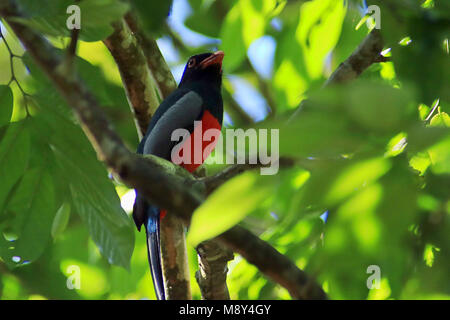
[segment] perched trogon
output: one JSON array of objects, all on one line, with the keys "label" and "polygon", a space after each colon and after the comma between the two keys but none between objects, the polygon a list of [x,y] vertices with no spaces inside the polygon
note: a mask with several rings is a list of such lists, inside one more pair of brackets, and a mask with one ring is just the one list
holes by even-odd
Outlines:
[{"label": "perched trogon", "polygon": [[[150,154],[158,156],[167,160],[171,160],[172,149],[179,143],[189,143],[193,146],[199,135],[209,129],[221,129],[223,114],[223,105],[221,93],[223,51],[212,53],[206,53],[193,56],[189,59],[185,67],[183,75],[178,88],[167,97],[160,105],[154,114],[144,137],[140,143],[137,152],[141,154]],[[161,300],[165,299],[160,252],[160,221],[165,215],[165,208],[159,208],[153,205],[137,192],[133,213],[133,218],[139,231],[143,224],[146,229],[147,238],[148,258],[154,286],[157,298]],[[179,164],[191,173],[206,159],[208,151],[203,154],[203,149],[208,145],[209,153],[212,149],[209,143],[205,143],[202,138],[201,149],[201,161],[187,161]],[[183,138],[182,142],[178,141],[172,141],[172,133],[177,129],[186,129],[190,136]],[[193,147],[188,149],[193,153],[195,151]],[[187,158],[193,159],[193,155]]]}]

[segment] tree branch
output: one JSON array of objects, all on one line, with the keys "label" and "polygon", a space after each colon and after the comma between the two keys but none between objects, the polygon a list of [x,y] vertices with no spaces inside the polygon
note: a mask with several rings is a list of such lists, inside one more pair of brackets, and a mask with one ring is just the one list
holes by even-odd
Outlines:
[{"label": "tree branch", "polygon": [[[86,88],[77,76],[73,76],[63,73],[63,59],[45,38],[30,28],[14,20],[15,17],[21,17],[14,1],[10,0],[0,2],[0,13],[6,20],[16,35],[39,66],[45,72],[76,115],[84,131],[97,153],[99,159],[107,164],[126,184],[139,190],[151,201],[155,201],[165,209],[177,211],[180,216],[189,219],[192,212],[199,204],[200,198],[197,193],[184,187],[177,179],[175,175],[162,170],[162,165],[153,159],[146,159],[129,151],[106,118],[96,99]],[[162,191],[159,185],[164,185],[167,190]]]},{"label": "tree branch", "polygon": [[240,254],[250,263],[258,267],[258,269],[270,279],[286,288],[292,297],[296,299],[314,299],[318,300],[327,299],[326,295],[322,288],[316,284],[315,280],[309,276],[295,265],[291,260],[279,252],[269,244],[253,234],[249,231],[239,226],[235,226],[217,237],[218,240],[225,244],[233,251]]},{"label": "tree branch", "polygon": [[[196,188],[192,188],[192,181],[173,173],[175,165],[167,163],[163,165],[164,159],[157,160],[153,157],[144,158],[129,151],[106,118],[96,99],[86,88],[76,74],[72,76],[61,72],[63,61],[56,51],[45,38],[28,27],[18,22],[13,18],[21,16],[15,2],[11,0],[0,2],[0,12],[32,57],[53,83],[75,113],[84,131],[97,153],[99,159],[107,164],[110,169],[127,185],[138,190],[150,201],[174,213],[188,225],[193,211],[203,202],[203,196]],[[243,228],[236,226],[219,236],[219,240],[226,244],[260,269],[262,273],[286,287],[294,298],[320,299],[326,297],[322,289],[292,262],[268,244]],[[173,171],[165,169],[166,166],[172,167]]]},{"label": "tree branch", "polygon": [[[161,232],[162,236],[161,251],[166,282],[166,296],[170,296],[174,299],[182,299],[183,297],[183,288],[189,288],[188,265],[185,243],[185,235],[182,223],[175,215],[168,215],[161,223]],[[158,84],[160,91],[164,98],[176,89],[176,83],[155,41],[142,31],[138,26],[138,22],[133,13],[128,13],[125,18],[128,24],[138,39],[140,44],[144,49],[148,66],[152,70],[153,77]],[[216,257],[221,246],[210,240],[210,245],[204,247],[202,253],[198,255],[200,266],[204,266],[201,273],[197,272],[202,277],[196,277],[202,293],[202,297],[206,299],[225,299],[228,294],[228,290],[226,284],[226,277],[227,273],[222,272],[226,266],[227,261],[225,261],[225,267],[215,266],[221,263],[221,259],[211,263],[208,258],[211,254]],[[191,298],[190,294],[183,299]],[[179,275],[185,275],[184,280]],[[210,287],[214,283],[214,289]]]},{"label": "tree branch", "polygon": [[[383,48],[383,40],[380,31],[377,29],[373,29],[359,45],[353,53],[343,62],[339,66],[331,75],[328,80],[324,83],[323,87],[325,87],[336,84],[343,83],[356,79],[364,71],[374,63],[383,62],[387,61],[388,59],[380,54]],[[304,99],[291,116],[290,121],[300,114],[304,105],[308,100]]]},{"label": "tree branch", "polygon": [[355,79],[365,70],[374,63],[387,61],[387,58],[381,55],[381,52],[383,48],[383,43],[380,31],[377,29],[373,29],[366,37],[353,53],[343,62],[339,66],[332,74],[323,86],[327,86],[333,84],[347,82]]},{"label": "tree branch", "polygon": [[162,97],[166,97],[177,88],[176,82],[160,51],[158,46],[155,40],[151,38],[139,28],[137,20],[134,14],[130,12],[125,16],[125,20],[131,30],[134,34],[145,54],[148,66],[151,71],[152,75],[160,90]]},{"label": "tree branch", "polygon": [[[227,266],[228,262],[234,258],[233,254],[228,248],[224,248],[220,242],[214,239],[210,239],[199,244],[196,248],[199,268],[196,272],[195,277],[200,289],[202,298],[204,300],[229,300],[230,298],[226,281],[227,279],[228,268]],[[196,170],[194,173],[198,180],[196,181],[203,181],[198,178],[204,178],[206,174],[206,170]],[[202,184],[203,188],[206,185]],[[207,198],[208,193],[206,195]]]},{"label": "tree branch", "polygon": [[[134,112],[137,127],[140,138],[145,135],[150,118],[165,96],[161,97],[160,88],[157,85],[147,62],[148,50],[144,54],[140,44],[123,19],[122,21],[113,24],[115,32],[104,41],[114,58],[118,66],[131,108]],[[161,222],[161,252],[163,272],[167,299],[184,300],[191,298],[189,273],[183,223],[175,215],[168,215]],[[163,59],[160,66],[167,65]],[[152,55],[160,53],[158,48],[158,53],[152,53]],[[160,97],[158,100],[157,93]]]},{"label": "tree branch", "polygon": [[165,283],[165,291],[166,299],[171,300],[191,300],[191,293],[190,278],[186,244],[185,237],[185,229],[183,224],[177,216],[172,214],[167,214],[161,222],[161,252],[163,272]]},{"label": "tree branch", "polygon": [[200,288],[202,296],[202,299],[209,300],[229,300],[230,298],[226,281],[228,269],[227,265],[229,260],[230,262],[234,257],[232,251],[224,247],[216,240],[208,240],[199,244],[196,249],[198,255],[199,269],[196,273],[196,279]]},{"label": "tree branch", "polygon": [[[336,69],[325,83],[323,87],[335,84],[350,81],[356,78],[373,63],[384,62],[390,60],[380,54],[383,48],[383,43],[381,35],[378,29],[373,29],[366,37],[353,53]],[[219,186],[231,178],[245,171],[252,169],[261,167],[261,164],[249,164],[239,165],[240,164],[228,167],[214,176],[206,177],[203,179],[207,189],[207,193],[211,192]],[[302,107],[307,100],[304,100],[290,118],[293,119],[301,111]],[[293,165],[292,160],[288,159],[280,159],[280,167],[283,161],[289,166]]]},{"label": "tree branch", "polygon": [[[327,297],[321,288],[314,284],[306,274],[295,266],[292,262],[269,245],[243,228],[237,226],[217,237],[234,251],[241,254],[246,260],[255,265],[265,266],[267,269],[259,269],[268,277],[284,286],[290,292],[291,296],[301,299],[309,298],[322,299]],[[343,62],[332,74],[324,86],[350,81],[356,78],[373,63],[384,62],[389,60],[380,54],[383,48],[383,43],[379,30],[374,29],[364,40],[346,61]],[[210,193],[226,181],[247,170],[260,167],[261,165],[244,164],[231,166],[213,176],[203,178],[206,187],[207,193]],[[292,165],[291,160],[286,159],[286,165]],[[292,115],[294,116],[302,109],[300,108]],[[272,272],[277,269],[281,272]],[[271,257],[270,262],[266,257]]]},{"label": "tree branch", "polygon": [[160,101],[157,95],[157,89],[147,65],[146,58],[141,48],[136,39],[124,21],[120,21],[113,24],[114,32],[108,38],[104,40],[104,43],[111,53],[118,66],[129,103],[135,119],[140,140],[145,135],[151,116],[159,105]]},{"label": "tree branch", "polygon": [[[257,164],[244,163],[246,164],[238,164],[232,165],[226,168],[214,175],[205,177],[200,179],[206,187],[206,193],[209,194],[227,181],[240,174],[246,171],[260,168],[266,166],[257,161]],[[295,161],[296,160],[284,157],[279,158],[279,164],[280,168],[287,168],[291,167],[295,165]]]}]

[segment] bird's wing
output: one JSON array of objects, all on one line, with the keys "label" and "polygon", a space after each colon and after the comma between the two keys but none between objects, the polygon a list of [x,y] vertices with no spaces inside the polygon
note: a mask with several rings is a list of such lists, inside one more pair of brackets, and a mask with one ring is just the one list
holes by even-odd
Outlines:
[{"label": "bird's wing", "polygon": [[193,127],[195,120],[199,119],[202,112],[203,101],[200,95],[193,91],[189,91],[177,100],[158,120],[146,138],[143,147],[143,154],[152,154],[169,160],[172,148],[176,142],[170,140],[174,130],[182,128],[188,128]]},{"label": "bird's wing", "polygon": [[[193,127],[194,121],[200,118],[202,111],[203,102],[201,97],[193,91],[188,91],[183,94],[178,96],[179,92],[174,92],[176,99],[173,104],[172,98],[168,98],[158,109],[155,114],[149,127],[148,132],[141,142],[139,147],[138,152],[144,154],[152,154],[170,160],[172,148],[176,145],[177,141],[171,141],[172,132],[176,129],[181,128],[188,128]],[[148,215],[148,211],[149,205],[141,195],[136,192],[136,199],[133,211],[133,217],[139,231],[141,226],[145,222]]]}]

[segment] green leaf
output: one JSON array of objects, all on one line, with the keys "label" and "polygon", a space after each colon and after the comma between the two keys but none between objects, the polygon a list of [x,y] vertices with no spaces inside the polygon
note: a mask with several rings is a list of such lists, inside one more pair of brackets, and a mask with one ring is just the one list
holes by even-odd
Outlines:
[{"label": "green leaf", "polygon": [[331,186],[325,197],[326,202],[332,205],[333,204],[347,196],[359,188],[376,180],[388,172],[390,168],[390,164],[388,159],[379,158],[375,159],[371,159],[359,162],[341,171]]},{"label": "green leaf", "polygon": [[[121,207],[119,199],[113,185],[103,164],[99,162],[91,145],[81,129],[73,123],[71,114],[59,96],[54,94],[45,95],[45,84],[49,82],[27,55],[25,60],[36,80],[35,84],[38,89],[38,101],[40,106],[45,112],[40,113],[36,118],[36,124],[39,132],[47,132],[47,138],[57,161],[62,180],[68,183],[67,187],[73,199],[77,199],[76,203],[73,208],[83,219],[87,225],[92,238],[104,256],[112,263],[128,268],[134,245],[134,227],[131,221]],[[104,105],[110,103],[115,100],[109,96],[109,92],[98,69],[81,59],[76,59],[81,74],[88,79],[88,85]]]},{"label": "green leaf", "polygon": [[[420,7],[420,1],[398,1],[395,5],[397,10],[392,10],[392,6],[385,1],[373,0],[372,4],[380,6],[382,16],[381,31],[386,47],[392,48],[392,58],[397,76],[400,81],[414,86],[419,102],[428,104],[437,98],[448,102],[450,95],[450,82],[446,80],[450,78],[450,60],[447,53],[442,48],[442,41],[448,37],[448,23],[446,19],[449,15],[441,16],[442,12],[436,8],[424,9]],[[413,41],[406,46],[397,44],[405,37],[409,37]]]},{"label": "green leaf", "polygon": [[418,171],[422,176],[430,165],[430,157],[428,153],[429,152],[419,152],[410,159],[409,163],[412,168]]},{"label": "green leaf", "polygon": [[11,243],[12,248],[7,252],[8,256],[4,257],[5,262],[10,266],[18,266],[27,261],[30,262],[35,260],[41,255],[48,244],[52,223],[56,212],[55,207],[55,196],[52,178],[45,168],[33,168],[24,176],[13,196],[9,202],[6,209],[8,216],[12,216],[12,221],[11,226],[18,239]]},{"label": "green leaf", "polygon": [[242,32],[243,24],[241,12],[239,7],[236,4],[228,13],[223,24],[222,23],[221,36],[222,42],[221,49],[227,54],[226,58],[223,63],[225,68],[228,72],[232,72],[236,68],[242,63],[246,55],[246,48],[243,37]]},{"label": "green leaf", "polygon": [[332,161],[322,164],[322,166],[313,170],[309,179],[305,184],[305,188],[302,194],[302,207],[306,207],[310,206],[324,208],[329,208],[335,206],[365,186],[373,183],[388,172],[391,166],[389,159],[381,158],[368,159],[345,161]]},{"label": "green leaf", "polygon": [[13,106],[13,95],[12,91],[9,86],[4,85],[0,85],[0,127],[10,122],[11,116],[12,116]]},{"label": "green leaf", "polygon": [[[113,31],[111,23],[120,19],[127,11],[129,7],[127,3],[117,0],[97,0],[95,1],[82,1],[76,4],[80,7],[81,17],[80,39],[84,41],[97,41],[102,40],[109,36]],[[67,12],[67,8],[75,3],[70,0],[42,0],[38,2],[31,0],[20,0],[20,3],[30,17],[25,19],[21,19],[15,18],[14,20],[29,26],[39,31],[51,36],[63,36],[70,37],[72,31],[68,29],[66,23],[70,16]]]},{"label": "green leaf", "polygon": [[82,15],[80,38],[85,41],[95,41],[102,40],[109,36],[113,31],[112,23],[121,19],[129,9],[129,5],[126,2],[118,0],[97,0],[95,1],[84,1],[80,2],[80,8]]},{"label": "green leaf", "polygon": [[408,127],[416,118],[415,110],[413,102],[414,96],[414,92],[405,88],[401,89],[396,89],[391,86],[372,81],[359,80],[342,86],[338,86],[315,92],[311,95],[312,108],[320,108],[324,112],[335,111],[340,112],[344,111],[348,119],[354,121],[351,127],[355,124],[365,131],[369,131],[379,134],[394,134]]},{"label": "green leaf", "polygon": [[275,8],[276,4],[276,0],[261,0],[257,1],[251,0],[240,0],[237,4],[240,8],[242,19],[243,24],[243,28],[241,32],[243,33],[243,39],[247,49],[253,41],[264,35],[265,29],[270,17],[272,12]]},{"label": "green leaf", "polygon": [[190,16],[184,22],[187,27],[194,31],[198,32],[207,36],[216,38],[219,37],[221,24],[220,18],[218,14],[221,5],[224,4],[217,2],[211,2],[206,6],[199,6],[198,10],[194,10]]},{"label": "green leaf", "polygon": [[11,123],[2,139],[0,141],[0,175],[1,179],[0,186],[0,216],[3,216],[3,209],[5,202],[9,195],[11,190],[18,180],[23,175],[28,164],[30,152],[30,139],[27,119],[19,122]]},{"label": "green leaf", "polygon": [[120,202],[116,195],[111,194],[110,190],[96,190],[94,183],[88,183],[90,177],[78,177],[79,181],[72,182],[70,187],[76,212],[81,216],[88,227],[90,235],[102,254],[108,259],[109,263],[121,266],[127,269],[129,269],[134,246],[134,229],[125,213],[120,207]]},{"label": "green leaf", "polygon": [[327,281],[328,285],[330,298],[337,299],[366,299],[371,290],[367,286],[367,280],[371,274],[366,271],[370,265],[380,266],[381,277],[387,279],[390,289],[387,295],[393,298],[399,298],[400,290],[404,285],[405,279],[408,279],[412,256],[411,244],[408,240],[410,236],[408,228],[416,219],[417,207],[416,203],[417,189],[413,178],[403,159],[396,157],[393,161],[392,169],[380,179],[362,187],[332,212],[323,236],[323,246],[316,251],[306,272],[318,272],[319,281]]},{"label": "green leaf", "polygon": [[170,12],[172,4],[172,0],[159,1],[137,0],[130,0],[140,18],[140,22],[143,26],[144,30],[156,36],[159,34],[164,27],[164,23]]},{"label": "green leaf", "polygon": [[209,239],[222,233],[241,221],[246,216],[260,205],[266,199],[272,194],[273,189],[272,182],[273,176],[262,176],[253,172],[247,172],[228,181],[211,194],[205,202],[195,211],[193,215],[187,240],[194,246],[205,240]]},{"label": "green leaf", "polygon": [[412,153],[420,152],[425,150],[446,138],[450,135],[450,128],[439,126],[428,126],[426,127],[421,124],[414,126],[410,128],[407,135],[408,145],[408,151]]},{"label": "green leaf", "polygon": [[304,51],[305,65],[309,73],[312,78],[318,78],[322,73],[325,61],[325,58],[338,42],[347,9],[347,5],[341,0],[337,1],[333,0],[315,0],[302,4],[299,22],[296,33],[296,39],[301,45]]},{"label": "green leaf", "polygon": [[129,268],[130,261],[134,246],[134,226],[120,205],[120,201],[113,185],[104,166],[99,162],[91,145],[79,127],[60,117],[49,114],[45,114],[43,121],[53,129],[54,133],[50,138],[50,143],[64,178],[69,184],[70,191],[74,205],[74,209],[82,218],[87,225],[91,236],[103,255],[107,258],[110,263]]},{"label": "green leaf", "polygon": [[440,142],[429,149],[428,153],[430,158],[431,166],[432,171],[436,174],[450,174],[450,135],[448,138]]},{"label": "green leaf", "polygon": [[[450,132],[448,131],[447,138],[439,142],[430,148],[428,151],[432,171],[437,174],[441,174],[450,173]],[[446,112],[440,112],[431,118],[430,125],[432,127],[439,127],[449,129],[450,127],[450,117]]]},{"label": "green leaf", "polygon": [[65,202],[64,202],[58,210],[54,219],[53,222],[51,230],[51,234],[54,239],[61,235],[64,231],[66,228],[69,221],[71,208],[69,203]]},{"label": "green leaf", "polygon": [[305,102],[297,115],[287,120],[283,117],[260,124],[272,128],[280,128],[280,155],[309,157],[322,156],[337,156],[354,153],[358,151],[372,149],[383,152],[393,135],[408,128],[416,121],[409,91],[396,89],[389,86],[365,81],[359,81],[343,86],[336,86],[311,93],[309,99]]},{"label": "green leaf", "polygon": [[305,110],[301,116],[292,121],[279,123],[275,122],[270,124],[271,128],[280,128],[280,155],[306,157],[327,156],[335,156],[354,152],[367,143],[364,139],[364,134],[355,135],[350,129],[351,123],[345,115],[336,113],[332,114],[328,114],[315,110],[307,111]]},{"label": "green leaf", "polygon": [[395,133],[407,127],[409,121],[412,121],[414,115],[412,106],[413,92],[405,89],[398,89],[385,85],[379,85],[372,83],[356,82],[350,86],[346,92],[348,100],[346,106],[350,117],[354,119],[360,126],[369,130],[382,133]]},{"label": "green leaf", "polygon": [[450,117],[447,113],[443,112],[441,112],[433,116],[433,117],[430,122],[430,125],[433,126],[450,127]]},{"label": "green leaf", "polygon": [[253,41],[264,35],[268,24],[272,18],[282,10],[286,1],[264,0],[243,0],[237,2],[228,12],[224,22],[221,27],[220,36],[222,40],[221,48],[227,55],[224,61],[224,68],[229,72],[240,66],[246,55],[247,50]]},{"label": "green leaf", "polygon": [[[95,95],[99,99],[99,103],[106,106],[113,105],[127,106],[128,104],[123,88],[117,86],[106,80],[102,71],[99,67],[93,65],[87,61],[77,56],[75,60],[75,65],[81,77],[87,86]],[[58,92],[54,90],[52,85],[45,74],[42,71],[34,62],[29,53],[24,53],[23,60],[33,77],[34,81],[30,81],[37,91],[36,95],[37,101],[45,106],[51,105],[57,109],[60,113],[67,115],[68,119],[72,117],[72,112],[67,106],[65,100],[62,99]],[[59,50],[60,54],[64,55],[63,51]]]}]

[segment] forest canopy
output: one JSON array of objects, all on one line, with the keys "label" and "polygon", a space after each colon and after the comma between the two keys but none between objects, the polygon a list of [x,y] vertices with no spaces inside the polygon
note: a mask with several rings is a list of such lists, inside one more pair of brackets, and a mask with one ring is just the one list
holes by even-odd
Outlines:
[{"label": "forest canopy", "polygon": [[[171,231],[184,238],[184,225],[188,225],[186,251],[188,266],[186,297],[205,298],[206,291],[198,273],[208,260],[208,245],[217,245],[228,272],[221,283],[232,299],[289,299],[293,298],[366,299],[450,299],[450,58],[449,54],[450,2],[435,0],[350,1],[340,0],[184,0],[162,1],[130,0],[0,0],[0,299],[155,299],[148,263],[145,234],[136,230],[131,215],[136,188],[161,207],[166,207],[180,225]],[[261,175],[261,165],[206,163],[193,175],[152,157],[145,159],[134,154],[151,117],[162,100],[175,89],[190,55],[220,50],[224,51],[222,91],[225,129],[277,129],[279,141],[267,147],[279,154],[279,171],[272,175]],[[81,14],[80,29],[68,27],[76,23],[76,9],[67,10],[75,4]]]}]

